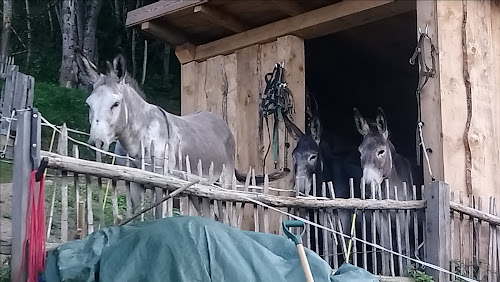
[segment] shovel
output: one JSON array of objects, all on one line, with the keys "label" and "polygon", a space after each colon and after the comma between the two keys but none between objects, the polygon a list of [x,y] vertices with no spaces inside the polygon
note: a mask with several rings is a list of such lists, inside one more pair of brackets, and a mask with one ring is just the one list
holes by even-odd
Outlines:
[{"label": "shovel", "polygon": [[[306,282],[314,282],[314,280],[309,266],[303,245],[301,236],[305,231],[303,222],[298,220],[290,220],[288,221],[283,221],[282,224],[283,230],[287,237],[293,241],[296,245],[300,260],[303,269],[305,274]],[[303,230],[300,235],[294,235],[289,231],[288,227],[301,227]]]}]

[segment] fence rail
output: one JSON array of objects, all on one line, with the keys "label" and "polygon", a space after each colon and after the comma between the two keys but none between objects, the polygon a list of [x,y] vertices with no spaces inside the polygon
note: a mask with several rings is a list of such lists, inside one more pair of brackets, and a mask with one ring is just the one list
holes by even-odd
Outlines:
[{"label": "fence rail", "polygon": [[[118,224],[132,215],[130,184],[137,183],[149,187],[142,195],[142,208],[148,206],[172,192],[195,180],[200,182],[185,190],[179,197],[164,202],[159,209],[155,209],[141,216],[141,220],[153,218],[160,213],[162,217],[176,214],[197,215],[211,218],[241,229],[270,233],[281,234],[281,221],[290,219],[285,213],[301,217],[342,233],[350,233],[351,217],[355,210],[358,215],[353,236],[377,244],[383,244],[391,250],[415,257],[410,249],[419,250],[424,237],[422,226],[426,201],[416,196],[424,193],[415,187],[404,187],[405,195],[397,200],[391,197],[380,199],[378,195],[389,195],[389,183],[365,192],[362,187],[361,198],[355,198],[354,180],[349,183],[350,199],[335,199],[334,183],[324,183],[319,187],[313,186],[313,197],[302,197],[293,189],[271,187],[267,177],[263,186],[256,186],[254,170],[250,169],[246,181],[238,185],[234,175],[221,175],[220,180],[213,176],[213,163],[210,175],[202,178],[203,164],[194,160],[195,166],[187,155],[174,154],[167,149],[164,156],[146,156],[144,152],[153,152],[153,148],[143,148],[142,155],[137,158],[136,168],[105,163],[100,153],[96,153],[95,161],[79,159],[79,148],[75,143],[69,151],[68,130],[64,124],[60,129],[56,153],[40,151],[41,158],[47,158],[52,175],[50,207],[47,236],[53,242],[64,242],[73,238],[81,238],[95,230],[109,225]],[[406,274],[411,262],[399,257],[384,253],[379,250],[356,241],[352,246],[350,262],[378,274],[396,276]],[[347,239],[337,234],[327,232],[315,226],[307,226],[303,237],[305,245],[322,256],[335,269],[346,259]],[[277,211],[261,206],[257,202],[279,209]],[[391,234],[380,233],[389,229]],[[175,166],[168,165],[175,159]]]},{"label": "fence rail", "polygon": [[[361,186],[361,198],[354,198],[354,181],[350,181],[349,186],[351,198],[345,199],[336,198],[333,183],[324,183],[318,187],[313,187],[313,197],[300,197],[294,190],[271,187],[267,178],[263,186],[256,186],[255,174],[251,169],[244,184],[237,184],[234,175],[222,175],[218,180],[213,174],[213,164],[209,177],[202,177],[203,165],[200,161],[192,167],[190,157],[180,155],[174,168],[165,164],[174,158],[170,156],[140,156],[139,168],[109,164],[97,152],[95,161],[79,159],[79,146],[73,145],[69,151],[68,129],[62,125],[56,152],[40,151],[40,158],[47,158],[50,172],[47,183],[49,213],[47,217],[47,236],[51,247],[72,239],[82,238],[93,231],[106,226],[119,224],[132,215],[130,184],[137,183],[148,187],[141,196],[141,209],[152,204],[176,190],[195,180],[200,181],[178,196],[163,203],[160,209],[154,209],[141,216],[141,220],[159,217],[175,216],[176,214],[205,216],[237,228],[262,232],[281,234],[281,221],[290,219],[287,214],[298,216],[344,234],[349,234],[353,212],[357,213],[353,236],[361,240],[380,245],[392,251],[411,257],[417,257],[459,274],[473,278],[482,277],[484,281],[496,281],[500,258],[500,234],[497,230],[500,219],[495,213],[495,202],[491,202],[490,213],[482,211],[479,203],[467,205],[460,201],[451,201],[447,186],[438,182],[426,187],[404,187],[404,196],[397,200],[390,196],[388,183],[367,191]],[[380,250],[372,246],[354,241],[349,262],[375,274],[394,277],[405,275],[413,265],[409,260]],[[348,240],[336,233],[327,232],[313,225],[307,225],[303,238],[305,246],[318,253],[334,268],[338,268],[346,259]],[[441,274],[434,277],[446,277],[437,281],[446,281],[456,277]],[[17,147],[29,145],[26,141]],[[377,195],[384,195],[383,200]]]},{"label": "fence rail", "polygon": [[451,223],[451,272],[481,281],[500,281],[500,219],[497,215],[495,198],[491,197],[489,199],[488,213],[484,211],[482,198],[478,197],[468,197],[464,199],[462,193],[452,193],[450,205]]}]

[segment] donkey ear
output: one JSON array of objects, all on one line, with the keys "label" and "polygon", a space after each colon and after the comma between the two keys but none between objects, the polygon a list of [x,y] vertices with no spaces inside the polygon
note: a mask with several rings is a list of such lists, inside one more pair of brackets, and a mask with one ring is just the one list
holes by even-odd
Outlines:
[{"label": "donkey ear", "polygon": [[119,54],[114,58],[113,63],[113,67],[112,71],[117,77],[119,81],[122,81],[124,78],[127,70],[126,69],[126,62],[124,56],[121,54]]},{"label": "donkey ear", "polygon": [[320,144],[321,135],[322,131],[321,124],[319,118],[315,117],[311,120],[310,124],[310,128],[311,134],[313,138],[318,145]]},{"label": "donkey ear", "polygon": [[97,69],[97,67],[84,56],[79,48],[75,48],[75,52],[77,64],[81,74],[81,76],[80,76],[84,83],[91,85],[95,84],[97,81],[100,75]]},{"label": "donkey ear", "polygon": [[291,121],[290,121],[287,115],[283,115],[285,125],[287,129],[292,135],[295,140],[297,140],[303,136],[305,134]]},{"label": "donkey ear", "polygon": [[369,126],[367,122],[361,114],[357,108],[353,108],[354,116],[356,127],[359,133],[364,136],[368,134],[369,132]]},{"label": "donkey ear", "polygon": [[376,122],[379,133],[383,134],[386,139],[387,137],[387,124],[385,114],[382,108],[378,107],[378,114],[376,118]]}]

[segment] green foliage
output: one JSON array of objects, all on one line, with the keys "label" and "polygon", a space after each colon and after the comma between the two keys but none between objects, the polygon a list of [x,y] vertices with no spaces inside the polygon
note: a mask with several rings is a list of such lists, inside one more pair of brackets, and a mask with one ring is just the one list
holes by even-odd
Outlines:
[{"label": "green foliage", "polygon": [[88,115],[88,107],[85,102],[87,94],[81,90],[69,89],[50,83],[42,82],[37,82],[35,85],[34,106],[37,107],[44,117],[52,123],[59,125],[66,123],[69,128],[88,132],[89,128]]},{"label": "green foliage", "polygon": [[433,278],[425,273],[422,269],[417,268],[414,266],[410,266],[408,272],[409,277],[414,278],[415,280],[415,282],[434,282]]},{"label": "green foliage", "polygon": [[11,267],[10,266],[10,257],[9,257],[0,263],[0,282],[9,282],[11,281],[10,276]]},{"label": "green foliage", "polygon": [[12,164],[7,162],[1,161],[0,162],[0,183],[8,183],[12,182]]}]

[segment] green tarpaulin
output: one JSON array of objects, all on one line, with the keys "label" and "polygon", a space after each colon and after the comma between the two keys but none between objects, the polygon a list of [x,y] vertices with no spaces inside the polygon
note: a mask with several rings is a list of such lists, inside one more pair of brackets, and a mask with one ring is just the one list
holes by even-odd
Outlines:
[{"label": "green tarpaulin", "polygon": [[[135,223],[120,227],[103,228],[91,234],[84,239],[66,243],[48,253],[45,280],[49,282],[56,281],[201,281],[263,281],[284,282],[305,281],[295,244],[284,236],[239,230],[218,222],[200,217],[187,217],[181,216]],[[375,277],[362,269],[346,264],[334,274],[326,262],[307,248],[306,253],[315,281],[333,281],[337,282],[348,281],[377,281]]]}]

